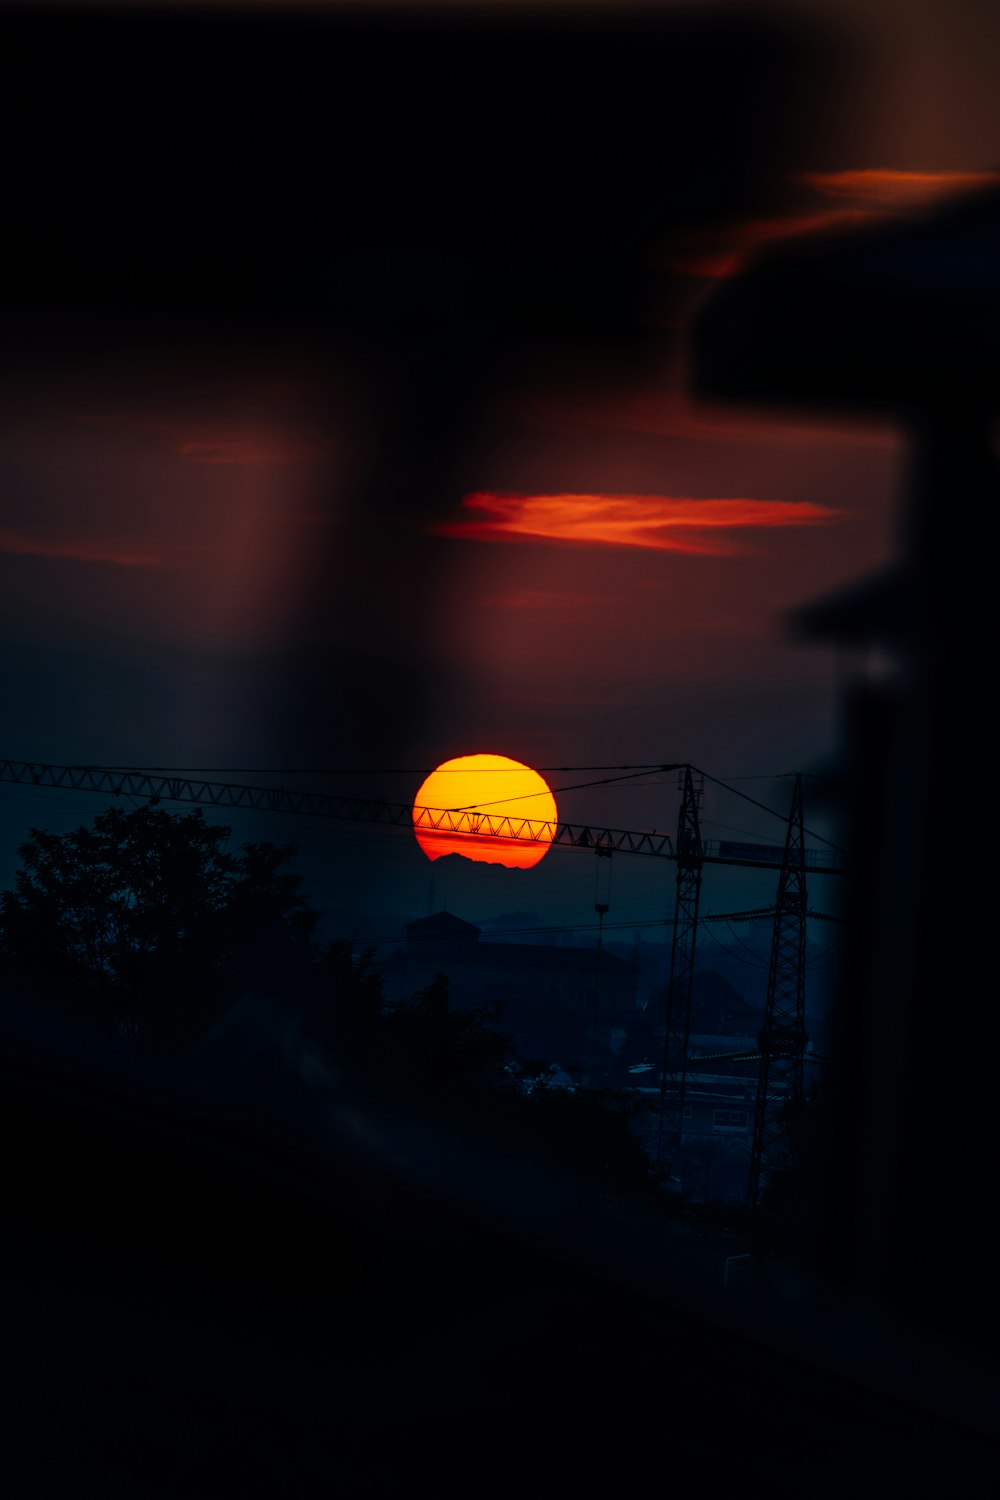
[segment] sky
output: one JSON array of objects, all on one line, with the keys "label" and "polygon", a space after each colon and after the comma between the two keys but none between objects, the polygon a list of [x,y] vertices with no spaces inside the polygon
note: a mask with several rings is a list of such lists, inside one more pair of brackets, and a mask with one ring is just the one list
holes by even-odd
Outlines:
[{"label": "sky", "polygon": [[[991,4],[855,3],[521,7],[475,7],[227,6],[11,8],[4,14],[0,91],[20,148],[5,198],[0,288],[7,331],[0,380],[0,683],[4,757],[48,762],[220,768],[219,780],[268,781],[411,800],[426,771],[447,758],[490,750],[539,768],[692,764],[780,812],[789,798],[788,772],[822,772],[837,758],[839,688],[862,665],[793,641],[792,613],[891,559],[907,462],[906,434],[891,425],[722,407],[699,400],[690,382],[692,328],[714,290],[774,245],[916,213],[989,184],[1000,165],[1000,113],[991,66],[1000,16]],[[427,860],[406,831],[233,815],[234,838],[296,839],[314,900],[348,931],[391,928],[440,904],[468,919],[526,911],[542,922],[589,920],[596,877],[589,855],[555,850],[531,872]],[[614,772],[549,772],[562,817],[603,826],[669,829],[676,819],[676,773],[572,790]],[[0,786],[0,875],[7,881],[28,826],[72,827],[101,809],[96,799]],[[672,866],[615,860],[614,916],[649,921],[670,909]],[[708,780],[705,833],[781,840],[781,821]],[[769,900],[768,880],[727,874],[705,895],[719,909]]]}]

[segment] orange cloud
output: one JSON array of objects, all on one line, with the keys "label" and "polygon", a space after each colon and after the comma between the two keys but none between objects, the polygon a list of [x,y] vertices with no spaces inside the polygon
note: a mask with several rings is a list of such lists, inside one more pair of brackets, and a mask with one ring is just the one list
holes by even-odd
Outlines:
[{"label": "orange cloud", "polygon": [[705,232],[686,241],[665,261],[665,268],[685,274],[710,278],[724,278],[737,274],[749,254],[767,244],[863,223],[874,217],[874,210],[867,208],[833,208],[795,213],[767,219],[747,221],[717,232]]},{"label": "orange cloud", "polygon": [[727,555],[741,550],[719,534],[736,529],[785,527],[817,524],[835,519],[841,513],[815,504],[745,499],[702,499],[653,496],[617,496],[586,494],[526,495],[479,492],[464,497],[463,506],[469,517],[437,527],[438,534],[472,540],[545,542],[629,547],[703,555]]},{"label": "orange cloud", "polygon": [[12,530],[0,530],[0,552],[11,554],[70,560],[78,562],[108,564],[127,567],[154,568],[164,565],[161,557],[127,550],[118,544],[74,538],[56,539],[34,538]]},{"label": "orange cloud", "polygon": [[800,180],[824,196],[870,203],[884,209],[922,205],[954,194],[972,191],[1000,183],[1000,172],[956,171],[922,172],[885,169],[860,169],[835,172],[802,174]]}]

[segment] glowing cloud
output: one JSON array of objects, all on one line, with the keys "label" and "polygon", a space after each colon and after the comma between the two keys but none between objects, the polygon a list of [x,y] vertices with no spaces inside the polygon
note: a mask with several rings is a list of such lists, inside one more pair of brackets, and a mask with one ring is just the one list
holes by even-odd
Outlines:
[{"label": "glowing cloud", "polygon": [[464,497],[463,506],[469,517],[437,527],[438,534],[470,540],[540,542],[629,547],[704,555],[726,555],[741,550],[722,534],[738,529],[787,527],[821,524],[835,519],[842,513],[816,504],[744,499],[699,499],[650,496],[617,496],[584,494],[527,495],[478,492]]},{"label": "glowing cloud", "polygon": [[712,279],[726,278],[738,274],[748,254],[768,244],[862,224],[875,217],[874,209],[851,207],[804,211],[766,219],[746,221],[721,231],[691,236],[665,261],[665,269]]},{"label": "glowing cloud", "polygon": [[813,207],[764,219],[743,221],[721,229],[696,232],[674,242],[663,263],[666,270],[713,279],[730,277],[741,270],[748,255],[768,244],[847,228],[1000,183],[1000,173],[977,171],[920,172],[885,169],[855,169],[837,172],[800,174],[798,181],[823,198],[837,200],[837,206]]},{"label": "glowing cloud", "polygon": [[884,169],[860,169],[835,172],[802,174],[801,180],[824,196],[870,203],[879,208],[891,208],[921,205],[938,199],[995,185],[1000,181],[1000,172],[954,171],[925,172]]}]

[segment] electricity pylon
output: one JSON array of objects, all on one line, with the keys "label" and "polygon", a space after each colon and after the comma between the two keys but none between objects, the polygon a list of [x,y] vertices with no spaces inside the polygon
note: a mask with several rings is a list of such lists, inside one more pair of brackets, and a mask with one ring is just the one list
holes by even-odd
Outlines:
[{"label": "electricity pylon", "polygon": [[676,846],[677,875],[670,975],[668,990],[663,1069],[661,1079],[658,1154],[662,1156],[664,1149],[676,1150],[682,1139],[691,1013],[691,1005],[702,872],[705,854],[700,833],[699,804],[703,788],[703,778],[699,775],[696,780],[690,764],[681,769],[680,784],[681,798]]},{"label": "electricity pylon", "polygon": [[803,1099],[803,1059],[808,1041],[805,1029],[805,965],[808,906],[806,879],[801,775],[796,774],[776,902],[764,1023],[759,1036],[760,1063],[748,1186],[748,1206],[754,1211],[770,1175],[790,1160],[785,1131],[788,1115],[800,1107]]}]

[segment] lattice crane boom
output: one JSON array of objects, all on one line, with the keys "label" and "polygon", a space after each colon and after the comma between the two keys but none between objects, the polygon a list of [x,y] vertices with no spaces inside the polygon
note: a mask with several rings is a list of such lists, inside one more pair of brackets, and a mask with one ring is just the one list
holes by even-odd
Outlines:
[{"label": "lattice crane boom", "polygon": [[[565,822],[547,823],[532,818],[450,809],[413,809],[412,804],[371,797],[348,796],[251,785],[225,783],[164,773],[152,773],[99,767],[0,760],[0,782],[139,798],[153,802],[172,801],[219,807],[313,816],[458,833],[472,837],[515,839],[596,850],[677,859],[675,841],[666,833],[618,829]],[[743,867],[781,869],[783,851],[769,845],[709,839],[702,844],[702,862]],[[843,869],[838,851],[814,848],[804,851],[807,865],[817,873],[842,875]]]}]

